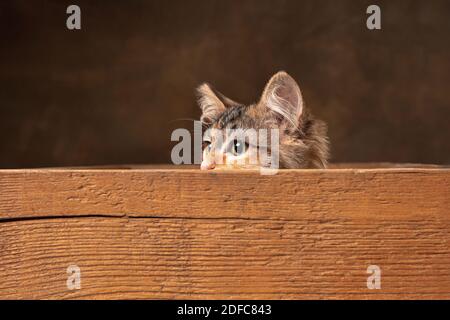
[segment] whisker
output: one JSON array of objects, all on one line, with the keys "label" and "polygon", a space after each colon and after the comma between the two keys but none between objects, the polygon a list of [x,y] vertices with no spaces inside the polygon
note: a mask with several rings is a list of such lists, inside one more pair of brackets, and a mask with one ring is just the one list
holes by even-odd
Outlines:
[{"label": "whisker", "polygon": [[199,121],[198,119],[188,118],[177,118],[179,119],[174,119],[168,122],[168,123],[172,123],[178,121],[193,121],[191,122]]}]

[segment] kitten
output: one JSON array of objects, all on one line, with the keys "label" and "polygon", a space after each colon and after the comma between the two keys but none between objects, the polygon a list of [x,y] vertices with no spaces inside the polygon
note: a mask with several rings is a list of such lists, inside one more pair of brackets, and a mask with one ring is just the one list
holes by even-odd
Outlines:
[{"label": "kitten", "polygon": [[[199,103],[202,113],[200,120],[206,129],[217,129],[221,130],[228,129],[279,129],[279,168],[325,168],[327,164],[328,152],[328,142],[326,124],[314,118],[304,104],[301,92],[295,80],[285,72],[277,72],[267,83],[258,103],[246,106],[236,102],[226,97],[206,83],[197,88]],[[212,169],[220,167],[215,160],[219,153],[225,167],[231,166],[236,167],[236,158],[249,157],[252,148],[248,148],[248,143],[234,139],[227,143],[231,147],[223,148],[215,148],[215,138],[210,134],[205,134],[203,144],[203,157],[201,169]],[[263,166],[268,165],[260,162],[255,166]],[[253,167],[249,165],[241,165],[240,167]]]}]

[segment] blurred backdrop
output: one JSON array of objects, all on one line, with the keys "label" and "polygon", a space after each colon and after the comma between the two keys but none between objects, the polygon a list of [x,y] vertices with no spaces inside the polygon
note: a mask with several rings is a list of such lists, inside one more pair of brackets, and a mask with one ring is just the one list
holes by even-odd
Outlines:
[{"label": "blurred backdrop", "polygon": [[[276,71],[285,70],[298,80],[306,102],[315,115],[328,123],[333,162],[361,162],[390,161],[399,162],[450,163],[450,40],[450,1],[381,1],[289,0],[119,1],[5,0],[0,2],[0,168],[118,164],[169,163],[171,146],[170,133],[177,127],[193,128],[192,121],[182,119],[198,119],[200,113],[195,101],[194,87],[206,80],[228,96],[243,103],[249,103],[257,100],[266,81]],[[377,3],[382,9],[382,31],[371,31],[366,28],[366,6]],[[66,27],[66,7],[74,3],[81,7],[82,31],[69,31]]]}]

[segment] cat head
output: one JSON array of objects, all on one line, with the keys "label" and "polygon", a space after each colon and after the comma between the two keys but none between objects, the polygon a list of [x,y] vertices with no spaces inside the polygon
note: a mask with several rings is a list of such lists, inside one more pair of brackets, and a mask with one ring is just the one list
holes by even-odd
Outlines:
[{"label": "cat head", "polygon": [[[324,168],[327,162],[328,152],[328,141],[326,135],[326,127],[324,123],[313,118],[310,112],[306,110],[299,86],[293,78],[285,72],[277,72],[268,82],[265,87],[258,103],[246,105],[237,102],[223,95],[208,84],[203,84],[197,89],[200,107],[202,112],[200,119],[206,130],[203,141],[203,152],[202,169],[212,169],[220,166],[231,167],[249,167],[268,166],[267,159],[263,160],[258,157],[258,149],[262,147],[268,148],[270,155],[270,143],[263,146],[261,140],[248,141],[245,135],[243,139],[232,133],[238,131],[258,132],[262,129],[265,130],[278,129],[279,135],[278,144],[279,168]],[[218,162],[217,158],[223,160]]]}]

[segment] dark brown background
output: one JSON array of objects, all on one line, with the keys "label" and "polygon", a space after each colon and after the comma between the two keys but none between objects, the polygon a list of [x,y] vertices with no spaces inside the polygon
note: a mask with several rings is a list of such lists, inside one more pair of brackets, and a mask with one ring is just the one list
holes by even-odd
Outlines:
[{"label": "dark brown background", "polygon": [[[206,80],[234,99],[248,103],[256,100],[269,76],[282,68],[299,80],[306,102],[317,116],[328,122],[333,161],[381,161],[449,163],[450,75],[450,1],[296,1],[225,1],[75,1],[82,9],[82,31],[70,31],[65,28],[66,8],[73,1],[0,1],[0,168],[47,166],[170,162],[170,133],[177,127],[192,128],[192,122],[176,119],[199,118],[199,110],[195,103],[194,87]],[[382,31],[370,31],[365,28],[366,7],[374,2],[382,7]]]}]

